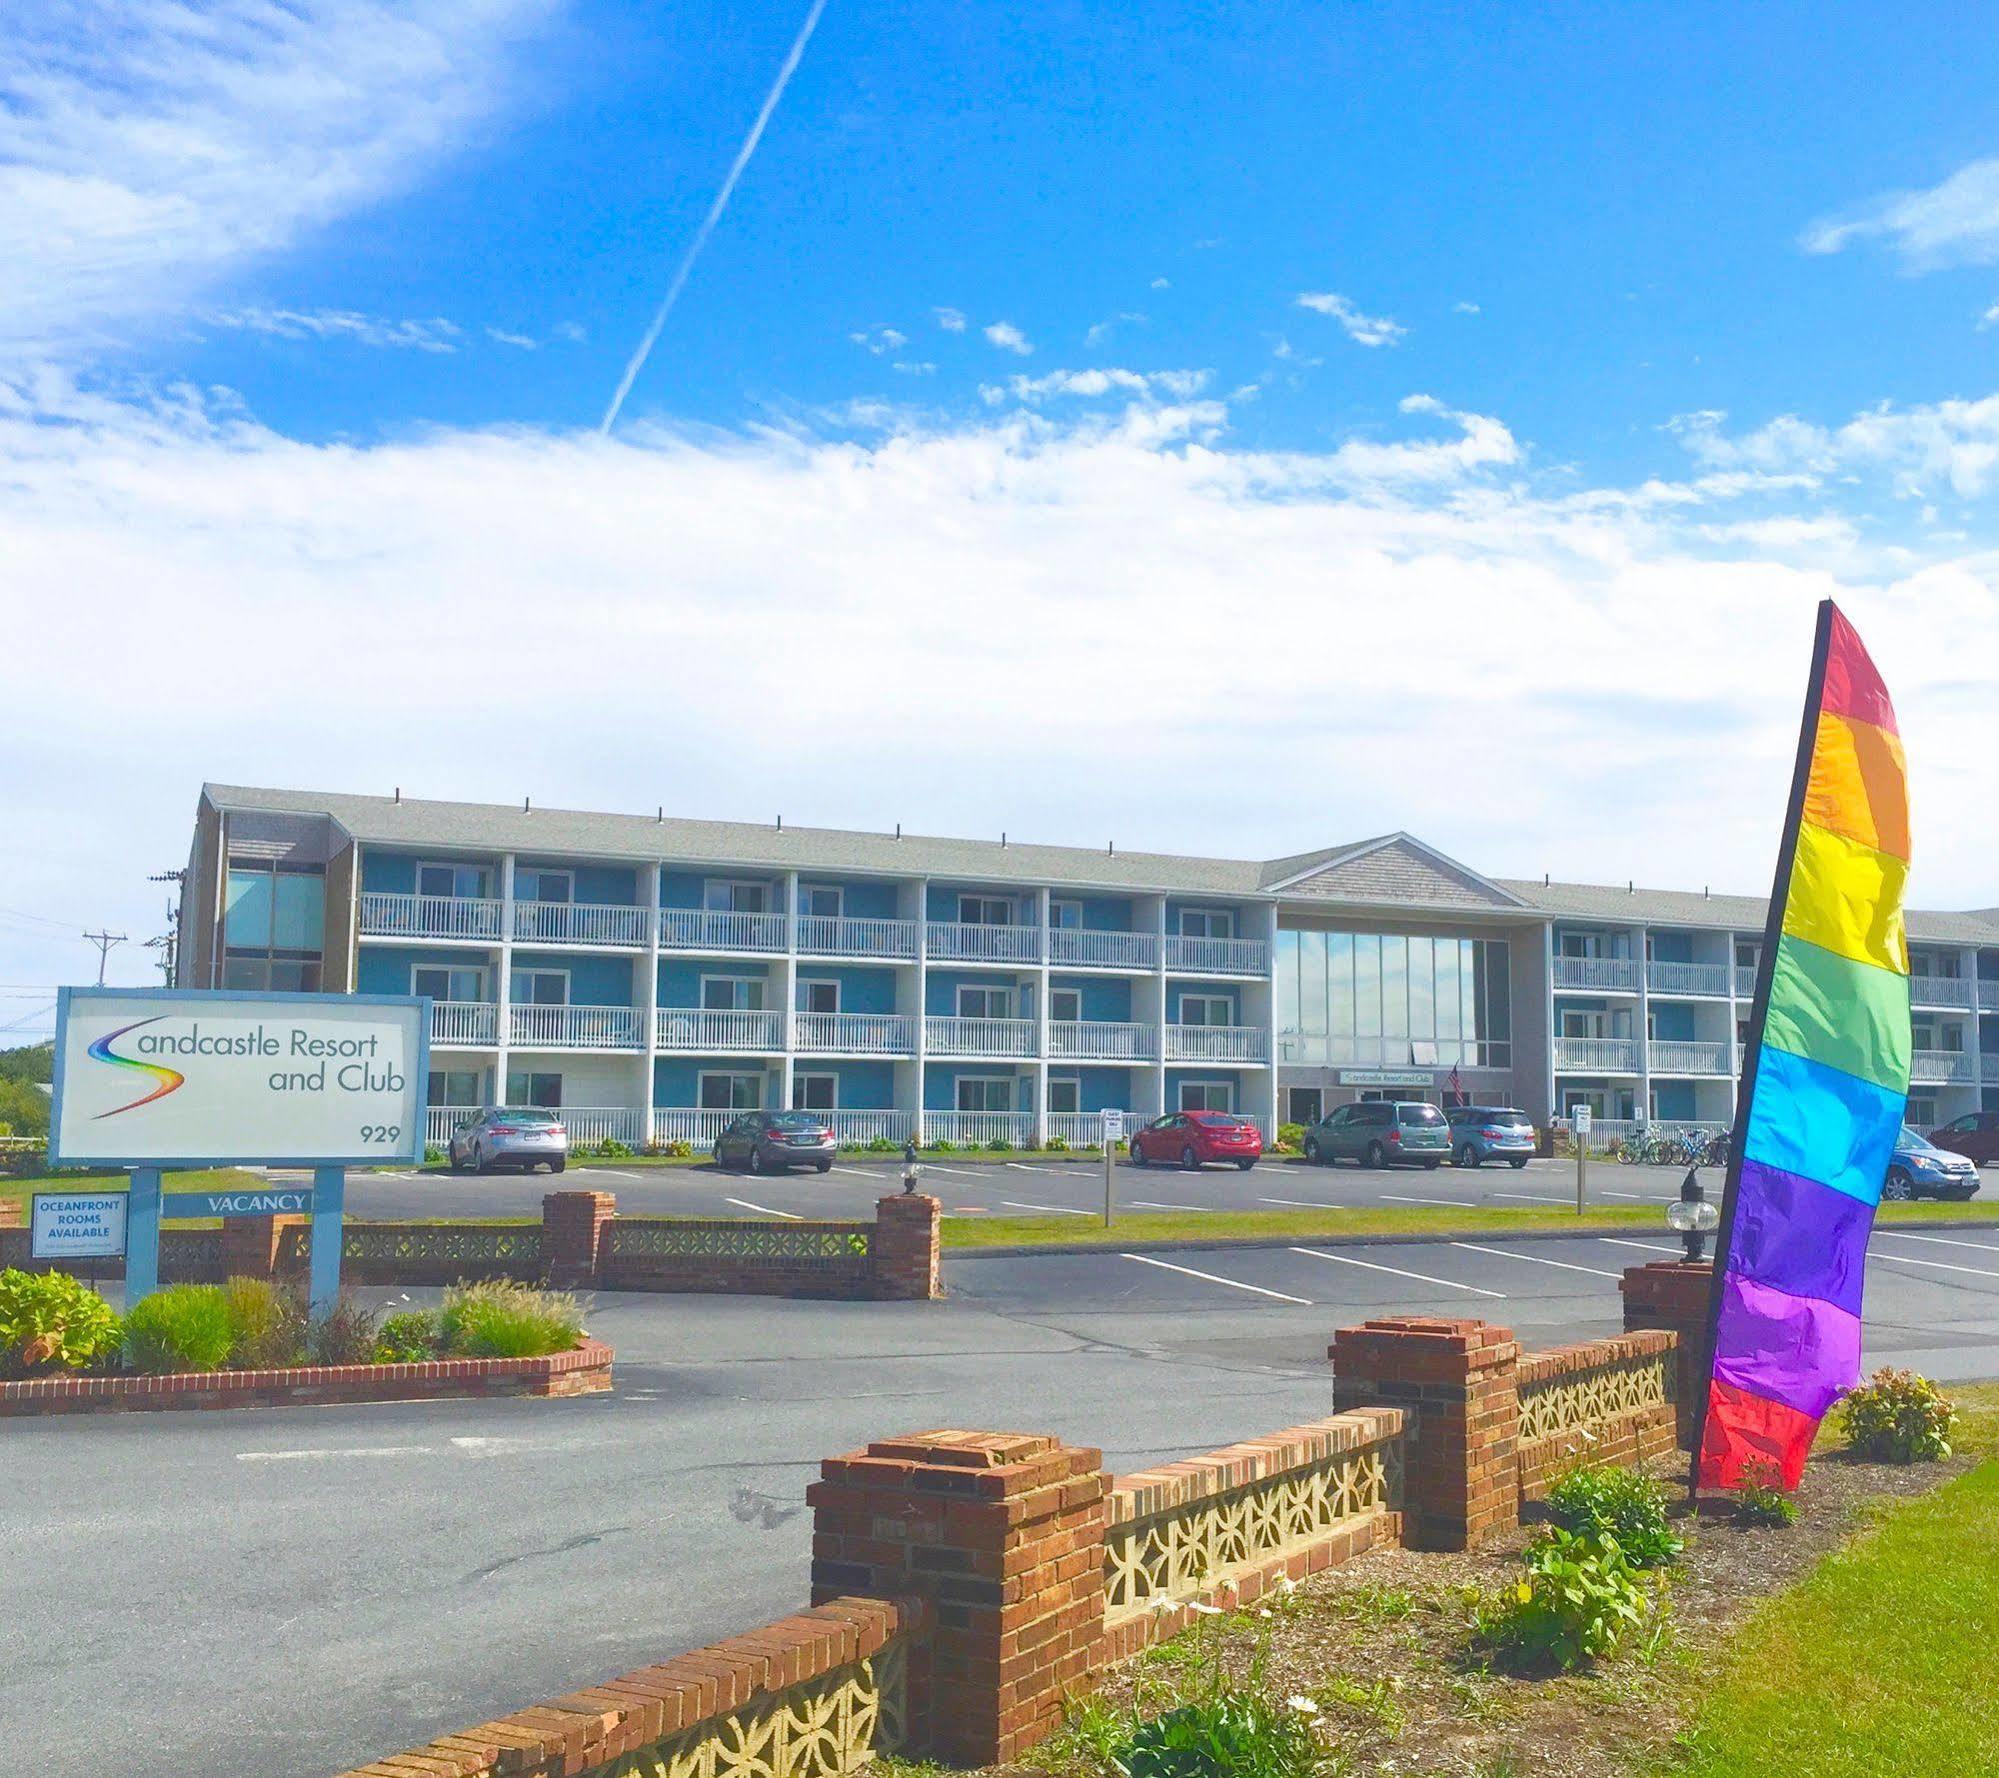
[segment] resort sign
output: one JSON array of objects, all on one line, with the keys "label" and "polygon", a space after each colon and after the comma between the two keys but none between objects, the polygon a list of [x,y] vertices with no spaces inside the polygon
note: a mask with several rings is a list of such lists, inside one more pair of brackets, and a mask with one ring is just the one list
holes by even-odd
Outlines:
[{"label": "resort sign", "polygon": [[73,988],[62,990],[59,1010],[50,1160],[68,1165],[183,1167],[236,1164],[359,1165],[419,1161],[423,1154],[428,1002],[412,997]]}]

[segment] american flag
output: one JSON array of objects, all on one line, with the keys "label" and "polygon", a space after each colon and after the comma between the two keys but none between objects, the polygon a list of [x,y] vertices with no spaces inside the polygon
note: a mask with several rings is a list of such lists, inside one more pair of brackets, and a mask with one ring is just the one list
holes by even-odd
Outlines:
[{"label": "american flag", "polygon": [[1466,1100],[1462,1087],[1458,1066],[1454,1064],[1447,1079],[1451,1096],[1454,1103],[1461,1104]]}]

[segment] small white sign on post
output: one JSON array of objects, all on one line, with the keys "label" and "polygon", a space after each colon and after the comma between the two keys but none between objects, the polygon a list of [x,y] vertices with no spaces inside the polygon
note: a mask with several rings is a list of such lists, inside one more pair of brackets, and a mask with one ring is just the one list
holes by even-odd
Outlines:
[{"label": "small white sign on post", "polygon": [[1120,1109],[1105,1109],[1100,1113],[1102,1121],[1102,1139],[1107,1146],[1124,1139],[1124,1112]]},{"label": "small white sign on post", "polygon": [[1100,1113],[1104,1176],[1103,1226],[1109,1228],[1112,1224],[1114,1213],[1114,1170],[1116,1145],[1125,1138],[1124,1112],[1120,1109],[1103,1109]]},{"label": "small white sign on post", "polygon": [[1592,1127],[1592,1112],[1590,1107],[1578,1104],[1572,1108],[1571,1117],[1574,1135],[1579,1140],[1589,1137]]},{"label": "small white sign on post", "polygon": [[34,1260],[87,1259],[122,1256],[126,1248],[127,1194],[65,1192],[32,1194],[30,1254]]}]

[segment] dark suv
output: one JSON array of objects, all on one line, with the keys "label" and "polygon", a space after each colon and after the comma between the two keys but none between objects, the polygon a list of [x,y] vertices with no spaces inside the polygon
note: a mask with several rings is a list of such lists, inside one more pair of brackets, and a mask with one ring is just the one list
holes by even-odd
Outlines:
[{"label": "dark suv", "polygon": [[1451,1151],[1450,1131],[1443,1113],[1436,1106],[1421,1102],[1372,1102],[1341,1106],[1307,1131],[1303,1147],[1306,1160],[1312,1164],[1329,1164],[1348,1157],[1369,1168],[1380,1168],[1400,1161],[1435,1170]]},{"label": "dark suv", "polygon": [[825,1118],[816,1113],[800,1111],[754,1111],[738,1117],[723,1129],[713,1148],[717,1166],[726,1169],[745,1167],[754,1174],[782,1172],[795,1165],[811,1164],[822,1174],[830,1170],[836,1154],[835,1132]]}]

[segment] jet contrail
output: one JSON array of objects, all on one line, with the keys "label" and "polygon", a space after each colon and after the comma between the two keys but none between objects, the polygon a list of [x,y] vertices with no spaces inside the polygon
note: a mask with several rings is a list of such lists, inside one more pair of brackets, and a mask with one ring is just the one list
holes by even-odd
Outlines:
[{"label": "jet contrail", "polygon": [[628,364],[600,425],[600,435],[607,435],[671,313],[697,259],[721,217],[775,109],[798,66],[827,1],[815,0],[764,102],[706,216],[680,262],[665,297]]}]

